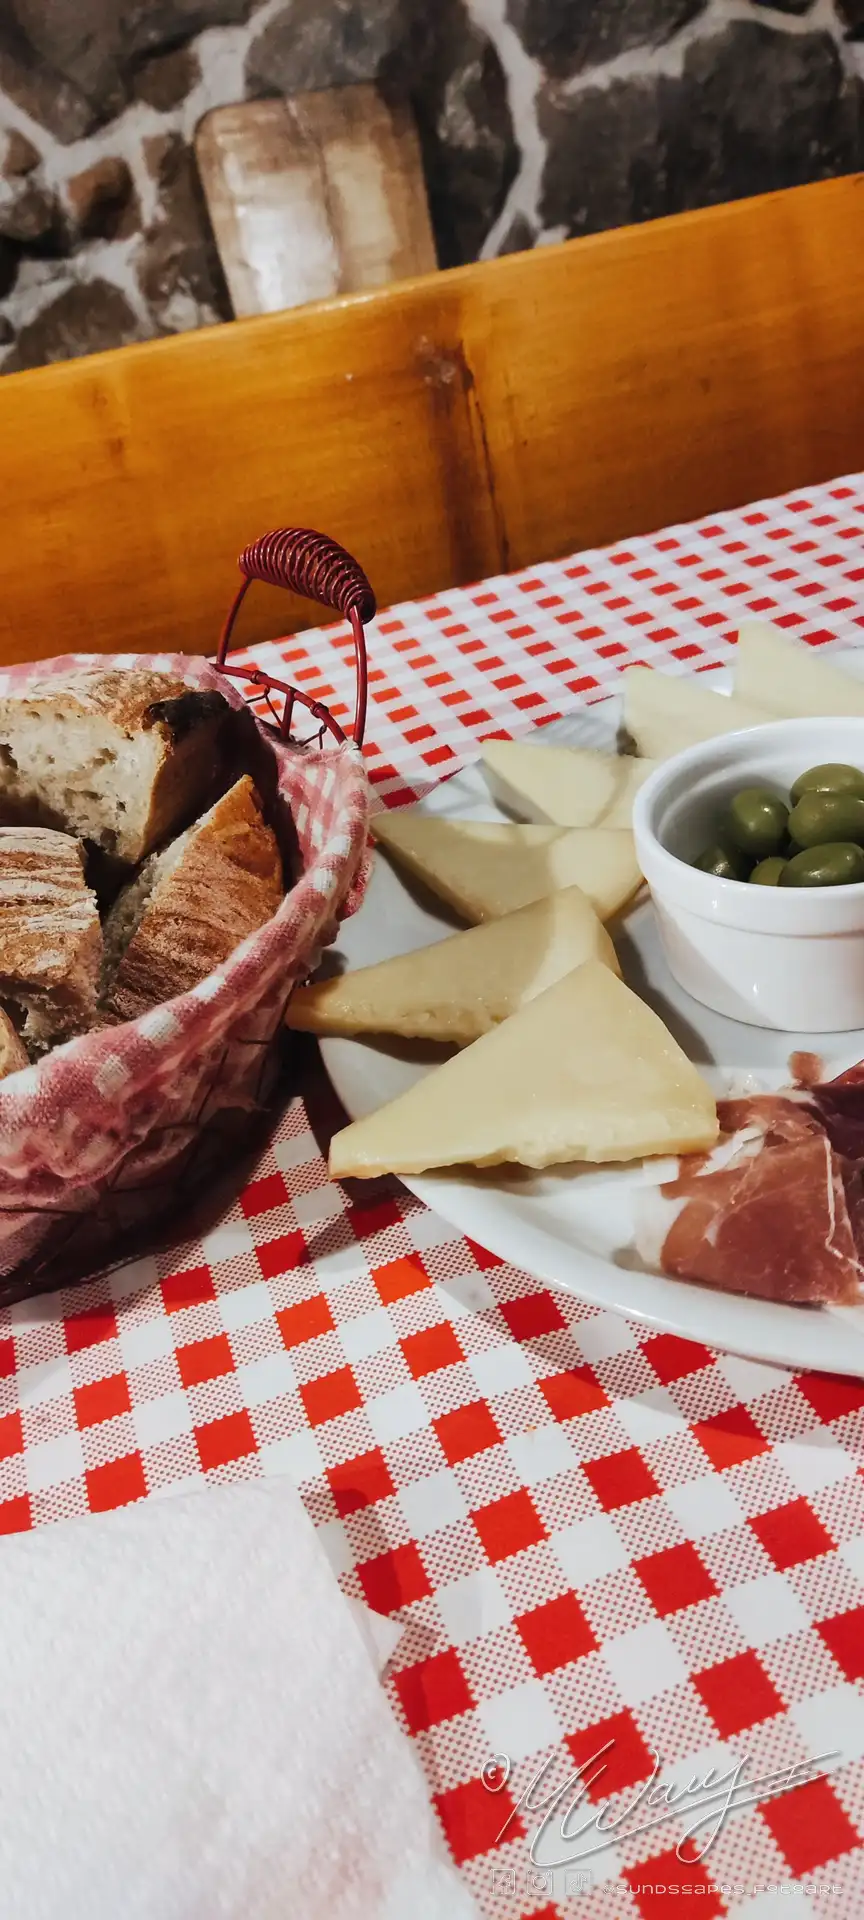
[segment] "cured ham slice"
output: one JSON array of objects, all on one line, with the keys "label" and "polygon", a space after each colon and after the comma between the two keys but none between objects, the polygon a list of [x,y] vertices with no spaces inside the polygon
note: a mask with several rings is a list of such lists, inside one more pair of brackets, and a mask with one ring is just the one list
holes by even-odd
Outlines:
[{"label": "cured ham slice", "polygon": [[864,1061],[848,1070],[832,1081],[809,1089],[808,1097],[835,1150],[848,1159],[864,1163]]},{"label": "cured ham slice", "polygon": [[719,1151],[695,1170],[689,1165],[646,1202],[639,1233],[641,1251],[667,1274],[737,1293],[779,1302],[815,1305],[856,1305],[864,1297],[864,1067],[864,1062],[830,1083],[794,1087],[780,1094],[757,1094],[719,1103],[718,1116],[726,1140]]}]

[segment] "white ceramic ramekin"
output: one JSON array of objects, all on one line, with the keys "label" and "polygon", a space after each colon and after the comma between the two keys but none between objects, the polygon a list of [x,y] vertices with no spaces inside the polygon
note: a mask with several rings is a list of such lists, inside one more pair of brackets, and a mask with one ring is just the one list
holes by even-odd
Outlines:
[{"label": "white ceramic ramekin", "polygon": [[688,863],[716,838],[725,805],[743,786],[764,785],[787,798],[793,781],[813,765],[842,762],[864,768],[864,718],[811,718],[773,723],[704,742],[662,763],[635,796],[633,820],[637,857],[652,894],[668,966],[679,985],[703,1006],[747,1024],[793,1033],[838,1032],[864,1027],[864,884],[821,889],[768,887],[715,878]]}]

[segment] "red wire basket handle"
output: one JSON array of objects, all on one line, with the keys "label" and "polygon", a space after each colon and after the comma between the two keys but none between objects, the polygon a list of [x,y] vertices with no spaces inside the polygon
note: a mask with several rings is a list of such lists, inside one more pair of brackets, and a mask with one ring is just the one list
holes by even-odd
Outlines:
[{"label": "red wire basket handle", "polygon": [[[288,738],[295,704],[298,700],[321,724],[320,740],[328,729],[340,743],[347,736],[324,703],[313,700],[303,691],[268,674],[265,670],[228,664],[227,656],[236,619],[250,585],[256,581],[281,587],[330,607],[351,623],[355,646],[356,696],[352,733],[355,744],[361,746],[364,738],[367,701],[367,660],[364,625],[376,615],[376,599],[361,566],[336,542],[307,528],[275,529],[247,547],[239,557],[239,568],[244,577],[225,621],[216,658],[217,671],[247,682],[263,692],[282,738]],[[286,695],[282,715],[277,715],[270,696],[276,692]]]}]

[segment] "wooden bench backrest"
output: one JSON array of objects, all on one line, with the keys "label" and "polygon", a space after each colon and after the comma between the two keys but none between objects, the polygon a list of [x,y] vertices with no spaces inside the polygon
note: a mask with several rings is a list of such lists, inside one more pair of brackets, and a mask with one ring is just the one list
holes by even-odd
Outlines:
[{"label": "wooden bench backrest", "polygon": [[[364,565],[383,604],[697,516],[864,466],[864,179],[855,176],[423,278],[341,301],[203,331],[0,379],[0,660],[74,650],[213,649],[243,544],[275,525],[309,524],[343,541]],[[272,634],[316,619],[311,607],[262,588],[250,597],[243,636]]]}]

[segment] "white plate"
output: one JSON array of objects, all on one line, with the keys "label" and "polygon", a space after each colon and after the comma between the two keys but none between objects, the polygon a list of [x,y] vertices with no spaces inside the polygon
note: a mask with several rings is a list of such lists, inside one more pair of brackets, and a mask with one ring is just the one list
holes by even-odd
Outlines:
[{"label": "white plate", "polygon": [[[628,1169],[554,1169],[542,1174],[462,1171],[407,1179],[404,1185],[452,1225],[506,1260],[591,1303],[706,1344],[781,1365],[864,1375],[864,1309],[797,1308],[745,1298],[662,1277],[643,1269],[632,1246],[632,1208],[638,1188],[670,1176],[675,1164],[666,1160]],[[649,1002],[720,1094],[741,1084],[775,1087],[788,1081],[787,1058],[795,1048],[812,1050],[824,1060],[827,1072],[838,1071],[864,1057],[864,1034],[784,1036],[738,1024],[708,1012],[680,990],[669,975],[660,950],[651,902],[631,909],[614,932],[625,979]],[[433,943],[459,924],[424,898],[382,857],[378,856],[361,911],[341,927],[336,962],[352,969]],[[430,1069],[428,1049],[331,1038],[321,1043],[326,1069],[349,1116],[359,1119],[396,1096]],[[492,800],[478,762],[439,786],[422,804],[425,812],[442,817],[492,820],[509,818]],[[620,702],[614,697],[541,730],[544,741],[612,750],[620,719]],[[864,678],[864,651],[831,656],[858,678]],[[711,674],[711,686],[728,692],[729,675]]]}]

